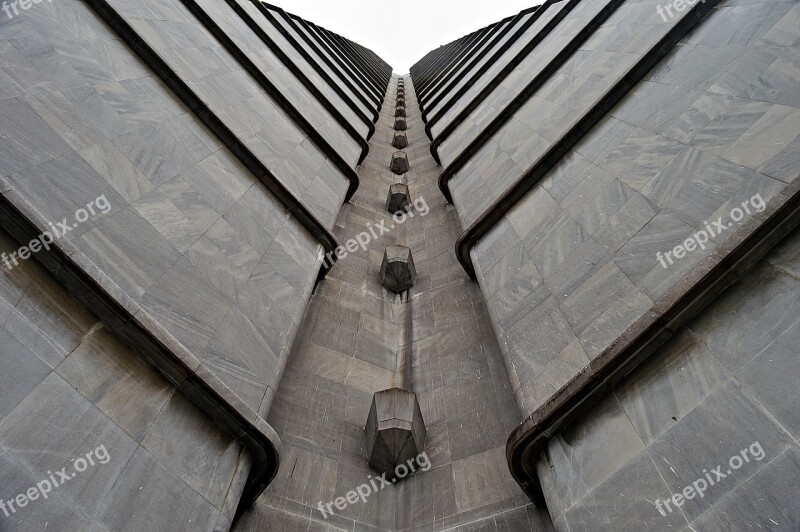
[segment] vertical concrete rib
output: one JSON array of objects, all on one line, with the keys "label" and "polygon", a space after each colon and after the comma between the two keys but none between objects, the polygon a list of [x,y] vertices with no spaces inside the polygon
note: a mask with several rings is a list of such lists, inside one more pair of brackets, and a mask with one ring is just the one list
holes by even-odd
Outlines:
[{"label": "vertical concrete rib", "polygon": [[[406,78],[405,86],[409,144],[405,149],[411,169],[401,178],[410,188],[414,216],[399,224],[386,210],[387,191],[399,179],[387,169],[393,153],[394,105],[384,107],[360,175],[362,184],[350,203],[343,207],[335,231],[343,242],[366,235],[380,223],[389,231],[341,259],[313,295],[268,418],[283,440],[286,452],[303,476],[279,475],[253,510],[238,524],[238,531],[259,530],[261,524],[291,521],[298,528],[313,528],[322,524],[347,530],[373,527],[382,530],[444,530],[521,511],[532,530],[549,530],[551,525],[546,511],[519,504],[525,500],[522,490],[508,482],[504,451],[508,433],[523,419],[515,402],[499,347],[479,288],[466,277],[451,249],[461,227],[455,212],[438,192],[436,162],[431,158],[413,84]],[[368,468],[364,454],[366,421],[374,392],[400,386],[417,393],[427,431],[432,469],[412,476],[361,503],[326,519],[306,493],[323,478],[333,479],[334,485],[326,486],[323,503],[367,481],[375,473]],[[381,287],[378,274],[386,247],[397,243],[412,249],[418,275],[414,287],[403,295],[392,294]],[[432,485],[440,483],[452,492],[436,507],[420,500],[433,498]],[[394,80],[385,98],[396,102]],[[483,475],[480,488],[469,479],[476,474]],[[303,478],[314,484],[297,489]]]}]

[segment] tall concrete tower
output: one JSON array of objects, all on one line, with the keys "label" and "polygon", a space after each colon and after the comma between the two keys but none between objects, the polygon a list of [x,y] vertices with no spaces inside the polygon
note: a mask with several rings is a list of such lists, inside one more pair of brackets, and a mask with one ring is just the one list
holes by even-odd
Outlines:
[{"label": "tall concrete tower", "polygon": [[432,51],[401,76],[369,48],[260,0],[20,0],[0,5],[0,531],[439,531],[800,530],[797,497],[800,474],[800,206],[800,3],[796,0],[549,0]]}]

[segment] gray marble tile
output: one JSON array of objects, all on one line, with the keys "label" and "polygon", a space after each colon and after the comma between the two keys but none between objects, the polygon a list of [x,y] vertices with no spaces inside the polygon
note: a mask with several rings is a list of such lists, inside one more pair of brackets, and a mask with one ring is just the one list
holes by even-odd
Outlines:
[{"label": "gray marble tile", "polygon": [[158,373],[105,328],[100,328],[82,342],[57,369],[58,374],[131,436],[136,442],[141,442],[155,419],[174,390]]},{"label": "gray marble tile", "polygon": [[[467,512],[495,502],[511,499],[518,493],[520,489],[515,482],[504,474],[505,460],[503,446],[453,463],[453,473],[456,509],[460,513]],[[494,487],[490,489],[477,490],[473,487],[482,485]]]},{"label": "gray marble tile", "polygon": [[666,499],[672,495],[647,453],[640,453],[602,484],[568,510],[565,515],[570,531],[602,530],[606,531],[621,530],[641,530],[645,529],[666,530],[684,527],[687,523],[685,516],[679,511],[662,516],[655,506],[655,501]]},{"label": "gray marble tile", "polygon": [[797,439],[800,434],[800,414],[796,406],[800,397],[794,377],[800,370],[797,353],[797,347],[800,343],[800,321],[796,321],[786,331],[781,334],[749,363],[737,373],[743,384],[783,427]]},{"label": "gray marble tile", "polygon": [[163,184],[184,171],[195,162],[191,154],[183,148],[171,134],[166,125],[151,126],[116,137],[113,141],[117,148],[131,160],[136,167],[156,185]]},{"label": "gray marble tile", "polygon": [[240,444],[228,435],[220,431],[219,427],[184,396],[180,394],[174,394],[160,413],[142,442],[142,446],[150,452],[153,459],[164,465],[174,474],[215,506],[221,509],[238,461],[241,448]]},{"label": "gray marble tile", "polygon": [[571,508],[579,501],[590,494],[629,463],[637,459],[645,448],[642,441],[617,398],[609,395],[590,410],[589,416],[584,416],[582,421],[565,428],[563,432],[550,440],[547,450],[550,462],[550,473],[557,497],[564,509]]},{"label": "gray marble tile", "polygon": [[[175,528],[211,531],[219,511],[157,461],[141,446],[128,462],[118,482],[110,489],[105,492],[105,496],[95,515],[114,530],[131,529],[169,532]],[[150,489],[141,489],[146,484]]]},{"label": "gray marble tile", "polygon": [[673,252],[676,246],[683,245],[695,232],[692,227],[666,210],[662,210],[645,224],[643,228],[621,247],[614,257],[613,261],[637,287],[654,302],[671,288],[698,263],[716,248],[716,244],[710,240],[705,245],[706,249],[696,248],[694,252],[687,252],[682,258],[678,258]]},{"label": "gray marble tile", "polygon": [[788,273],[796,278],[800,278],[800,236],[800,230],[796,229],[772,250],[766,260],[780,269]]},{"label": "gray marble tile", "polygon": [[128,204],[134,202],[153,189],[153,185],[141,171],[109,141],[105,141],[99,144],[95,144],[79,152],[82,158],[91,165],[96,172],[107,180]]},{"label": "gray marble tile", "polygon": [[143,195],[132,204],[132,208],[181,253],[185,253],[199,237],[199,231],[179,209],[176,205],[158,190],[154,190]]},{"label": "gray marble tile", "polygon": [[798,313],[800,281],[773,268],[767,266],[745,277],[741,282],[719,298],[713,307],[692,322],[690,328],[717,357],[729,371],[736,371],[749,362],[795,324]]},{"label": "gray marble tile", "polygon": [[[75,152],[39,165],[34,169],[28,169],[9,177],[9,182],[51,222],[57,223],[65,219],[72,229],[62,238],[73,240],[85,233],[103,220],[108,218],[125,207],[127,203],[111,186],[108,182]],[[96,199],[105,195],[108,205],[108,213],[94,207]],[[79,223],[75,213],[79,209],[85,209],[88,215],[86,220]],[[94,215],[87,209],[89,204],[94,211]]]},{"label": "gray marble tile", "polygon": [[[56,523],[65,530],[80,530],[88,532],[109,532],[105,526],[92,518],[75,506],[62,494],[55,490],[50,492],[46,501],[39,495],[36,500],[29,500],[24,508],[5,506],[9,515],[2,514],[3,529],[11,532],[33,530],[43,530]],[[3,487],[4,501],[10,500],[13,494],[27,494],[28,489],[37,484],[42,478],[35,475],[20,463],[13,460],[6,452],[0,451],[0,483]]]},{"label": "gray marble tile", "polygon": [[186,259],[180,258],[173,267],[154,284],[141,299],[142,307],[161,323],[171,333],[190,350],[204,348],[227,314],[231,304],[229,299],[209,284],[203,282],[194,268]]},{"label": "gray marble tile", "polygon": [[658,352],[645,366],[631,374],[616,393],[619,400],[644,443],[648,444],[665,432],[702,402],[726,377],[727,373],[711,352],[688,330],[684,329],[659,348]]},{"label": "gray marble tile", "polygon": [[0,175],[6,176],[56,158],[68,152],[70,147],[26,104],[16,98],[7,100],[0,100],[0,129],[4,132],[0,140],[0,161]]},{"label": "gray marble tile", "polygon": [[10,412],[49,375],[51,369],[11,335],[4,327],[0,327],[0,341],[3,345],[4,355],[0,361],[0,416],[0,421]]},{"label": "gray marble tile", "polygon": [[31,277],[31,283],[17,304],[16,309],[6,320],[5,328],[23,345],[52,368],[56,367],[62,360],[80,344],[87,331],[97,322],[96,318],[63,291],[55,281],[42,269],[27,263],[21,267],[26,269]]},{"label": "gray marble tile", "polygon": [[[240,397],[255,410],[260,406],[271,377],[278,367],[278,351],[274,352],[268,347],[262,334],[244,314],[234,307],[225,317],[211,338],[202,358],[211,370],[220,378]],[[276,328],[287,329],[290,325],[279,323]]]},{"label": "gray marble tile", "polygon": [[[704,496],[685,500],[681,509],[691,522],[739,486],[748,478],[763,468],[769,460],[778,456],[793,445],[791,437],[766,416],[762,408],[755,403],[746,391],[731,379],[647,448],[648,452],[673,493],[679,493],[697,479],[704,478],[707,471],[712,481]],[[741,464],[738,471],[730,459],[756,444],[760,445],[767,460],[759,461],[757,447],[748,461]],[[718,468],[723,478],[710,472]]]},{"label": "gray marble tile", "polygon": [[791,530],[800,527],[800,511],[796,502],[796,480],[800,474],[800,450],[796,447],[792,447],[772,461],[735,490],[717,502],[717,504],[691,523],[692,530],[722,531],[748,528],[759,529]]},{"label": "gray marble tile", "polygon": [[83,252],[133,298],[137,299],[143,295],[156,279],[163,275],[180,257],[179,251],[159,232],[132,208],[128,207],[112,217],[102,221],[78,241]]},{"label": "gray marble tile", "polygon": [[72,470],[72,461],[104,445],[110,457],[107,464],[98,463],[79,474],[73,471],[76,475],[59,487],[60,492],[88,514],[92,514],[100,505],[100,501],[109,491],[118,479],[137,446],[135,442],[99,410],[57,375],[51,373],[0,425],[0,440],[4,449],[17,461],[23,464],[41,478],[47,478],[47,472],[66,467]]}]

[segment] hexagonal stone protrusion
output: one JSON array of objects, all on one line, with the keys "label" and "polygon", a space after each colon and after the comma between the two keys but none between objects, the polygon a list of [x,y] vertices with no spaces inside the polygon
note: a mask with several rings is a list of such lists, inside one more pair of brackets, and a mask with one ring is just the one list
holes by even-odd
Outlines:
[{"label": "hexagonal stone protrusion", "polygon": [[411,251],[410,249],[404,246],[393,246],[386,248],[380,273],[380,280],[383,287],[394,292],[399,293],[406,291],[413,287],[416,277],[416,271]]},{"label": "hexagonal stone protrusion", "polygon": [[399,106],[399,104],[396,108],[396,112],[395,116],[398,117],[406,117],[406,110],[404,106]]},{"label": "hexagonal stone protrusion", "polygon": [[390,186],[390,190],[387,200],[387,209],[390,213],[395,214],[399,212],[405,212],[411,204],[411,200],[409,188],[406,184],[399,183]]},{"label": "hexagonal stone protrusion", "polygon": [[395,123],[394,127],[395,131],[406,131],[407,129],[407,124],[405,118],[400,117],[396,117]]},{"label": "hexagonal stone protrusion", "polygon": [[391,163],[390,168],[393,173],[397,175],[403,175],[409,171],[409,166],[408,157],[406,153],[401,151],[396,151],[393,155]]},{"label": "hexagonal stone protrusion", "polygon": [[397,98],[396,105],[399,107],[405,107],[405,103],[406,101],[404,96],[398,96]]},{"label": "hexagonal stone protrusion", "polygon": [[396,149],[401,150],[406,148],[409,144],[407,134],[402,132],[395,132],[392,144]]},{"label": "hexagonal stone protrusion", "polygon": [[417,459],[424,451],[426,440],[426,430],[420,407],[415,393],[397,388],[377,392],[374,396],[365,429],[366,435],[366,447],[368,463],[371,468],[380,474],[386,474],[386,479],[395,480],[408,476],[411,471],[408,467],[409,461]]}]

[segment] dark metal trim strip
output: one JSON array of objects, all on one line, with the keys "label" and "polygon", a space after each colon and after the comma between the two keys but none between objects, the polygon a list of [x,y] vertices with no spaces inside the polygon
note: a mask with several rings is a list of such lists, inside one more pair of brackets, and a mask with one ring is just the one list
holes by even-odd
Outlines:
[{"label": "dark metal trim strip", "polygon": [[495,25],[493,24],[475,32],[468,41],[465,42],[456,55],[440,68],[424,79],[420,81],[420,85],[414,84],[419,98],[426,98],[433,86],[445,75],[451,72],[455,65],[459,64],[462,59],[468,56],[471,51],[481,42],[485,34],[492,30]]},{"label": "dark metal trim strip", "polygon": [[439,68],[444,68],[453,57],[458,54],[459,50],[474,37],[477,32],[473,32],[435,51],[435,55],[430,57],[427,64],[418,64],[412,67],[412,79],[415,80],[415,84],[424,82],[437,72]]},{"label": "dark metal trim strip", "polygon": [[[119,13],[104,0],[84,0],[117,34],[137,55],[220,140],[255,177],[260,180],[275,197],[304,228],[321,243],[326,253],[333,251],[339,246],[337,240],[302,202],[293,195],[286,187],[250,150],[228,127],[222,120],[211,111],[199,97],[155,51],[149,44],[144,41]],[[332,264],[326,269],[324,264],[320,274],[320,279],[324,278]]]},{"label": "dark metal trim strip", "polygon": [[[498,49],[490,60],[482,68],[477,71],[457,94],[450,96],[448,100],[432,119],[430,124],[427,124],[430,112],[445,98],[452,92],[461,80],[456,78],[444,89],[440,93],[430,104],[426,104],[427,110],[421,114],[426,124],[426,134],[432,139],[430,128],[451,108],[493,65],[529,28],[537,19],[538,15],[532,15],[502,47]],[[501,40],[513,29],[522,18],[531,13],[535,13],[542,5],[521,12],[495,36],[494,40],[483,52],[479,54],[467,68],[464,73],[467,74],[477,67],[481,60],[498,45]]]},{"label": "dark metal trim strip", "polygon": [[483,57],[490,48],[490,44],[495,36],[505,27],[515,19],[515,17],[508,17],[489,27],[489,29],[459,61],[449,69],[449,72],[442,72],[440,78],[432,84],[424,97],[422,97],[419,106],[422,111],[429,108],[429,100],[439,93],[444,86],[455,80],[457,80],[466,72],[465,67],[468,63],[472,63],[477,56]]},{"label": "dark metal trim strip", "polygon": [[210,33],[214,36],[256,82],[281,108],[308,137],[334,164],[350,183],[345,199],[346,203],[354,195],[360,184],[359,178],[354,168],[350,166],[338,152],[288,99],[216,23],[195,0],[179,0],[205,28]]},{"label": "dark metal trim strip", "polygon": [[509,437],[506,446],[506,458],[511,474],[536,506],[545,507],[544,495],[535,465],[550,439],[596,404],[646,361],[683,326],[751,269],[771,249],[800,225],[800,192],[795,191],[791,197],[779,195],[781,205],[768,206],[768,210],[754,218],[739,233],[747,233],[745,237],[732,236],[734,242],[732,251],[717,250],[693,269],[685,278],[684,282],[654,304],[654,313],[643,317],[621,335],[613,345],[607,349],[518,426]]},{"label": "dark metal trim strip", "polygon": [[303,26],[311,37],[316,40],[318,44],[341,69],[362,91],[367,97],[373,99],[373,105],[382,106],[382,98],[378,96],[377,91],[371,86],[356,72],[351,69],[344,61],[337,52],[332,49],[325,38],[318,32],[316,28],[311,22],[290,14],[292,18]]},{"label": "dark metal trim strip", "polygon": [[[494,91],[519,65],[561,22],[582,0],[571,0],[505,67],[473,100],[462,109],[457,116],[432,142],[430,150],[437,163],[441,164],[438,148]],[[524,102],[547,81],[548,77],[555,72],[591,37],[594,32],[620,5],[620,0],[612,0],[594,18],[545,68],[500,114],[489,126],[501,125],[511,117],[510,110],[516,105]],[[448,201],[452,201],[446,188],[446,183],[458,169],[466,162],[473,152],[469,152],[480,140],[485,133],[469,146],[445,172],[445,178],[440,180],[440,186]],[[547,10],[543,7],[534,17],[537,18]],[[553,4],[557,0],[550,0]]]},{"label": "dark metal trim strip", "polygon": [[385,90],[388,85],[388,80],[385,80],[376,67],[357,49],[351,45],[351,43],[339,35],[323,28],[322,28],[332,41],[337,44],[347,58],[375,83],[377,88]]},{"label": "dark metal trim strip", "polygon": [[[461,235],[456,244],[456,251],[458,259],[471,278],[476,279],[475,271],[470,255],[471,249],[529,191],[592,129],[629,93],[631,89],[649,73],[717,4],[720,0],[709,0],[704,3],[699,3],[632,67],[630,71],[617,82],[593,108],[536,162]],[[614,0],[607,6],[616,9],[623,0]],[[597,17],[592,22],[598,22]]]},{"label": "dark metal trim strip", "polygon": [[[278,13],[292,29],[320,59],[340,80],[351,92],[359,102],[372,112],[373,125],[376,123],[380,116],[375,105],[367,99],[337,67],[333,63],[312,39],[302,30],[297,25],[292,17],[282,9],[278,7],[259,0],[251,0],[278,31],[287,36],[292,37],[283,25],[275,17],[272,12]],[[343,91],[339,85],[320,67],[319,69],[326,77],[333,86],[339,91]],[[318,62],[310,58],[313,65]],[[303,47],[298,44],[300,50]],[[308,53],[303,49],[306,54]]]},{"label": "dark metal trim strip", "polygon": [[[234,519],[251,507],[275,477],[279,469],[281,444],[280,439],[270,425],[244,403],[198,359],[157,323],[134,301],[118,293],[118,287],[100,273],[94,274],[86,268],[91,264],[79,250],[71,248],[69,243],[53,242],[47,251],[41,251],[35,257],[69,294],[84,305],[101,320],[123,341],[224,430],[246,447],[253,460]],[[18,242],[28,242],[37,237],[46,225],[43,219],[37,225],[35,210],[21,195],[12,189],[0,194],[0,225]],[[91,4],[100,4],[102,0],[86,0]]]},{"label": "dark metal trim strip", "polygon": [[341,113],[337,107],[332,104],[303,72],[283,51],[242,7],[236,0],[225,0],[231,8],[281,62],[333,117],[342,128],[361,146],[362,152],[358,164],[361,164],[369,152],[369,146],[367,142]]}]

